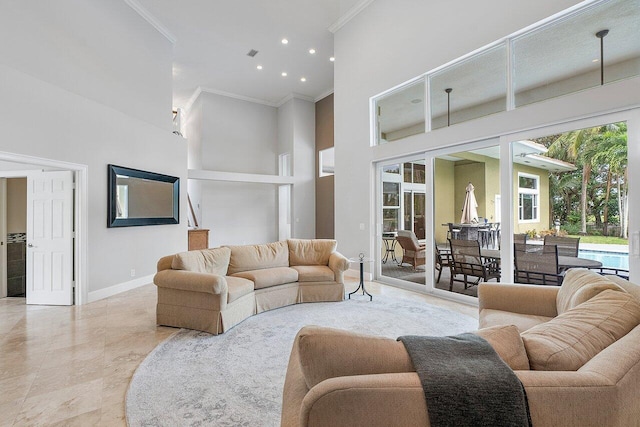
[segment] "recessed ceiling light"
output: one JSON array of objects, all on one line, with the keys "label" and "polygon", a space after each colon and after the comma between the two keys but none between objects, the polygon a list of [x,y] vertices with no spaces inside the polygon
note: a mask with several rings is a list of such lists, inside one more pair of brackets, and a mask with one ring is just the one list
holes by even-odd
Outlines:
[{"label": "recessed ceiling light", "polygon": [[335,60],[335,56],[334,58],[333,56],[329,58],[329,61],[334,62]]},{"label": "recessed ceiling light", "polygon": [[309,48],[309,53],[311,54],[315,54],[316,52],[316,50],[312,48],[310,50]]},{"label": "recessed ceiling light", "polygon": [[280,74],[284,77],[288,76],[287,75],[287,72],[283,72]]},{"label": "recessed ceiling light", "polygon": [[288,39],[284,38],[281,40],[281,43],[285,45],[288,44],[289,40],[288,42]]},{"label": "recessed ceiling light", "polygon": [[422,101],[422,99],[416,98],[417,99],[413,99],[412,98],[411,103],[416,104],[421,103]]},{"label": "recessed ceiling light", "polygon": [[597,59],[593,59],[592,62],[595,63],[599,62],[599,59],[595,58]]},{"label": "recessed ceiling light", "polygon": [[300,80],[302,82],[306,82],[306,78],[305,77],[301,77]]},{"label": "recessed ceiling light", "polygon": [[263,68],[263,66],[261,65],[257,65],[257,67],[255,67],[259,70],[262,70]]}]

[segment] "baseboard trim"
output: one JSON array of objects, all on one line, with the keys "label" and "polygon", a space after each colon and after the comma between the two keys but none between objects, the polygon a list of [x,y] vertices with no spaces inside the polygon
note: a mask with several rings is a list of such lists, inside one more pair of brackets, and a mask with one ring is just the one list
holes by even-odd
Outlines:
[{"label": "baseboard trim", "polygon": [[[344,275],[347,277],[352,277],[358,279],[360,278],[360,274],[359,270],[353,269],[349,269],[345,271]],[[372,281],[373,277],[372,273],[366,272],[365,271],[363,275],[365,281]]]},{"label": "baseboard trim", "polygon": [[88,297],[88,303],[96,301],[112,296],[152,283],[154,275],[144,276],[130,281],[117,284],[106,288],[91,292],[89,292]]}]

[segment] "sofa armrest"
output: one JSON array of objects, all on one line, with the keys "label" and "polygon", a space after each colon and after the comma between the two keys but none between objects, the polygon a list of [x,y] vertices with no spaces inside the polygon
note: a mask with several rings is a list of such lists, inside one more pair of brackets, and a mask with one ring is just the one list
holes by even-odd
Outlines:
[{"label": "sofa armrest", "polygon": [[298,426],[330,427],[339,426],[361,427],[390,426],[429,425],[425,397],[418,375],[414,373],[394,373],[331,378],[322,382],[309,391],[303,400]]},{"label": "sofa armrest", "polygon": [[349,262],[347,258],[338,252],[331,252],[328,265],[334,273],[335,281],[338,283],[344,284],[344,272],[349,269]]},{"label": "sofa armrest", "polygon": [[316,326],[305,326],[298,332],[294,345],[298,355],[300,366],[306,383],[309,390],[326,379],[335,377],[386,373],[409,372],[415,371],[411,360],[403,344],[395,339],[369,335],[365,335],[343,330]]},{"label": "sofa armrest", "polygon": [[556,286],[533,285],[511,284],[481,283],[478,287],[478,292],[479,310],[488,309],[498,310],[515,313],[541,316],[552,317],[557,316],[557,311],[556,298],[560,288]]},{"label": "sofa armrest", "polygon": [[154,275],[154,284],[160,288],[169,288],[178,290],[225,295],[224,301],[228,292],[228,287],[225,277],[207,273],[201,273],[183,270],[162,270]]}]

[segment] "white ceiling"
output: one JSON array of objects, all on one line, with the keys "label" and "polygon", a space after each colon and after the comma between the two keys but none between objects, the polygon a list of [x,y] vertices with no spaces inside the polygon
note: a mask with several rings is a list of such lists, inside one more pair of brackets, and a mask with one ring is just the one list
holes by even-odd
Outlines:
[{"label": "white ceiling", "polygon": [[[333,33],[328,29],[353,17],[373,0],[238,0],[232,1],[210,0],[126,0],[133,8],[175,40],[173,72],[174,76],[174,108],[185,108],[197,89],[230,95],[275,106],[292,94],[315,100],[333,90],[333,63],[328,60],[333,54]],[[253,58],[246,55],[253,48],[259,53]],[[280,42],[283,38],[290,40],[286,46]],[[263,65],[263,70],[256,70],[257,65]],[[308,53],[311,48],[316,50],[315,54]],[[281,72],[286,72],[288,77],[282,77]],[[304,76],[307,82],[299,81]]]}]

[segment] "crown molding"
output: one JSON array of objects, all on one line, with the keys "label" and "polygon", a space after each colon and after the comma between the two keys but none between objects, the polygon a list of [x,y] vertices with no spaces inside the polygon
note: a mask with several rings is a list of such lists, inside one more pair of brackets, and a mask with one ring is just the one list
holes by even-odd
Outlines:
[{"label": "crown molding", "polygon": [[356,4],[350,9],[328,28],[329,31],[334,34],[351,20],[357,16],[361,12],[371,4],[375,0],[363,0]]},{"label": "crown molding", "polygon": [[314,102],[317,102],[321,100],[334,93],[334,89],[333,88],[321,94],[314,99]]},{"label": "crown molding", "polygon": [[150,24],[166,38],[173,44],[175,44],[177,39],[154,15],[145,8],[136,0],[124,0],[127,5],[128,5]]},{"label": "crown molding", "polygon": [[298,99],[310,102],[315,102],[314,98],[309,96],[294,93],[290,93],[290,94],[280,100],[280,101],[274,106],[279,107],[283,105],[289,101],[293,99]]},{"label": "crown molding", "polygon": [[202,89],[199,85],[183,107],[183,111],[187,114],[189,113],[193,105],[202,92]]},{"label": "crown molding", "polygon": [[[278,108],[287,102],[293,99],[298,99],[310,102],[317,102],[317,99],[306,95],[291,93],[277,102],[272,102],[260,99],[254,98],[210,88],[198,86],[183,108],[186,113],[188,113],[199,96],[203,93],[209,93],[230,98],[272,107]],[[332,90],[320,97],[322,98],[333,92]]]}]

